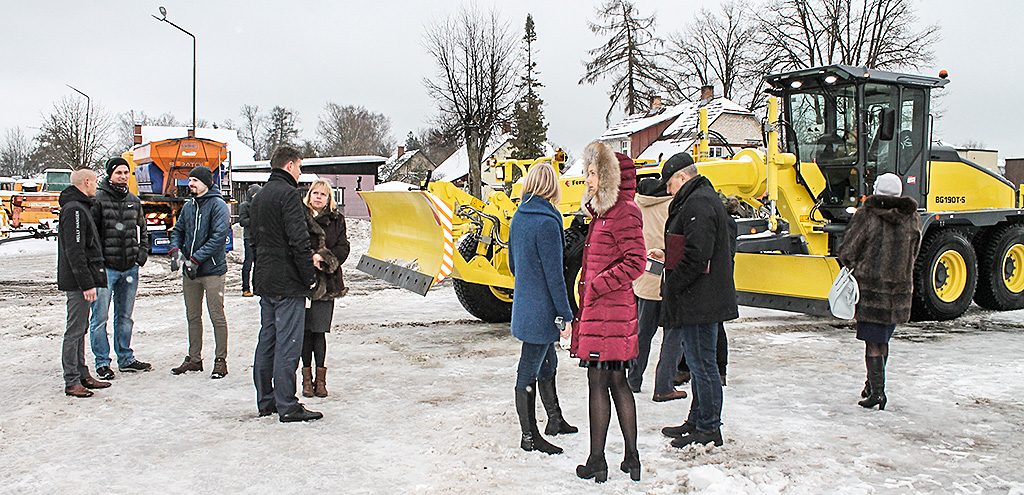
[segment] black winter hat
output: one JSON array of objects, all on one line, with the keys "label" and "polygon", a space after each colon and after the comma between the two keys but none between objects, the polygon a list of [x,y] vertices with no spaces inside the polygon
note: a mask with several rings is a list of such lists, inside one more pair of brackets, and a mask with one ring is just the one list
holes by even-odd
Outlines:
[{"label": "black winter hat", "polygon": [[213,178],[211,170],[205,166],[198,166],[193,168],[189,175],[190,178],[195,178],[200,181],[204,183],[209,189],[213,189]]},{"label": "black winter hat", "polygon": [[661,180],[663,184],[667,184],[668,179],[672,177],[677,172],[695,163],[692,158],[688,153],[682,152],[684,153],[677,153],[664,162],[661,174]]},{"label": "black winter hat", "polygon": [[121,157],[113,157],[108,160],[105,165],[106,174],[109,179],[113,172],[118,166],[123,165],[127,167],[129,166],[127,161]]}]

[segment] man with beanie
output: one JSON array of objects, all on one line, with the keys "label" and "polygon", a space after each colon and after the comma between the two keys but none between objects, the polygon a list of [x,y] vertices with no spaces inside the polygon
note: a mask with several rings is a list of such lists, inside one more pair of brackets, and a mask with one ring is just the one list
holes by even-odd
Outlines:
[{"label": "man with beanie", "polygon": [[188,186],[195,197],[188,201],[182,209],[172,230],[170,243],[171,270],[176,271],[179,267],[183,268],[183,290],[188,326],[189,351],[182,364],[170,371],[176,375],[191,371],[203,371],[201,352],[203,343],[202,303],[205,296],[216,343],[214,367],[210,378],[221,379],[228,373],[226,364],[228,331],[224,307],[224,295],[227,266],[225,252],[227,237],[230,233],[230,217],[226,203],[214,186],[212,172],[206,166],[197,166],[190,172]]},{"label": "man with beanie", "polygon": [[133,325],[132,314],[139,281],[139,268],[147,262],[149,247],[149,237],[144,216],[139,198],[127,190],[130,171],[127,161],[119,156],[108,160],[106,164],[107,178],[99,184],[91,210],[92,216],[96,224],[102,249],[107,281],[107,287],[97,289],[97,299],[92,303],[89,327],[91,347],[95,358],[97,376],[104,380],[112,379],[114,374],[110,367],[110,346],[107,335],[107,323],[111,301],[114,307],[113,326],[113,345],[120,371],[126,372],[149,371],[152,365],[135,359],[131,344]]},{"label": "man with beanie", "polygon": [[323,418],[321,413],[307,410],[296,398],[296,373],[302,349],[306,306],[315,278],[310,236],[305,219],[307,209],[297,188],[297,181],[301,173],[301,152],[289,146],[278,146],[271,154],[271,175],[267,183],[253,200],[249,210],[253,232],[252,245],[255,251],[255,264],[252,281],[255,294],[260,295],[261,325],[254,359],[253,374],[257,397],[258,415],[262,417],[277,413],[281,422],[309,421]]},{"label": "man with beanie", "polygon": [[90,306],[97,299],[97,289],[107,286],[102,249],[96,227],[89,212],[97,189],[97,175],[90,169],[79,169],[71,174],[71,185],[62,191],[59,198],[60,211],[58,229],[58,264],[57,277],[58,289],[65,292],[67,299],[66,331],[64,335],[62,349],[62,362],[66,395],[74,397],[90,397],[94,394],[90,389],[110,387],[110,382],[99,381],[90,376],[85,360],[85,335],[88,330]]}]

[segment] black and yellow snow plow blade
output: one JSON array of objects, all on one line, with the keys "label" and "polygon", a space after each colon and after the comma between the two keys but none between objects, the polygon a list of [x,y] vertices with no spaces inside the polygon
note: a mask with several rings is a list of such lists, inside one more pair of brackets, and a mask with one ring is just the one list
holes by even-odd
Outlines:
[{"label": "black and yellow snow plow blade", "polygon": [[[360,259],[357,268],[366,273],[417,293],[424,295],[439,278],[447,256],[447,266],[451,266],[451,252],[446,253],[446,236],[442,214],[438,215],[426,191],[365,191],[359,193],[367,204],[371,217],[371,241],[367,254]],[[449,221],[448,241],[450,244],[450,218]]]}]

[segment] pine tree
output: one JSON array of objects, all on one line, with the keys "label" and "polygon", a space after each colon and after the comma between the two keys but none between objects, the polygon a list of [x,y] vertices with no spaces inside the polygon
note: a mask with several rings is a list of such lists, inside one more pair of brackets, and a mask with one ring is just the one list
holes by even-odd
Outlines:
[{"label": "pine tree", "polygon": [[527,14],[525,33],[523,37],[525,54],[524,71],[519,87],[525,89],[523,96],[516,104],[513,111],[512,133],[513,137],[512,144],[515,149],[512,158],[521,159],[533,159],[544,155],[544,149],[543,144],[546,140],[548,125],[544,120],[542,105],[543,101],[534,88],[544,87],[536,78],[536,63],[532,58],[533,53],[532,44],[536,40],[535,25],[531,14]]},{"label": "pine tree", "polygon": [[299,130],[297,126],[298,119],[297,114],[294,110],[279,106],[275,106],[270,112],[268,119],[266,135],[264,140],[265,144],[265,149],[268,155],[278,146],[285,145],[296,147],[301,146],[299,142]]}]

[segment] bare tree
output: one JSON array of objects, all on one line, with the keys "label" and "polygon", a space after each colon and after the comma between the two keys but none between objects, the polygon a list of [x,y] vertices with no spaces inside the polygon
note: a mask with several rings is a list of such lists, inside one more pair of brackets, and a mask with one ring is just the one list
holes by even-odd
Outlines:
[{"label": "bare tree", "polygon": [[298,115],[294,110],[275,105],[271,110],[267,120],[267,126],[263,141],[265,150],[268,156],[279,145],[300,146],[299,140]]},{"label": "bare tree", "polygon": [[0,145],[0,175],[7,176],[26,176],[36,170],[30,170],[30,158],[32,151],[32,145],[30,140],[24,133],[20,127],[16,127],[6,129],[3,142]]},{"label": "bare tree", "polygon": [[320,117],[317,132],[322,142],[322,151],[329,156],[370,155],[389,156],[397,143],[391,134],[391,120],[383,114],[372,112],[361,106],[343,106],[329,101]]},{"label": "bare tree", "polygon": [[611,35],[603,45],[587,52],[594,58],[584,64],[585,72],[578,84],[594,84],[599,78],[609,77],[612,81],[612,87],[609,93],[611,104],[606,115],[606,123],[615,108],[621,105],[626,113],[630,115],[648,110],[652,97],[666,88],[672,87],[674,83],[659,67],[658,60],[663,42],[652,34],[657,16],[642,17],[632,2],[628,0],[608,0],[597,10],[598,22],[589,22],[590,30],[598,35]]},{"label": "bare tree", "polygon": [[484,15],[474,7],[463,7],[457,14],[427,26],[424,41],[425,48],[436,64],[436,77],[424,81],[430,95],[436,99],[444,127],[455,130],[462,135],[467,147],[469,162],[469,193],[476,197],[481,197],[481,154],[494,128],[506,118],[517,93],[515,66],[517,60],[515,53],[516,43],[509,31],[508,23],[500,19],[496,11]]},{"label": "bare tree", "polygon": [[46,166],[56,166],[76,169],[96,166],[111,149],[109,141],[111,136],[112,118],[99,104],[91,105],[88,119],[89,125],[87,135],[85,130],[86,114],[86,105],[81,99],[64,97],[54,103],[53,113],[45,117],[39,133],[36,137],[37,147],[33,158],[45,162]]},{"label": "bare tree", "polygon": [[240,128],[240,139],[251,148],[254,150],[257,160],[268,158],[263,147],[264,143],[261,138],[266,122],[266,117],[260,113],[259,105],[251,105],[245,104],[241,107],[240,114],[242,121]]},{"label": "bare tree", "polygon": [[879,69],[921,68],[934,58],[930,47],[939,40],[939,27],[931,24],[915,31],[917,20],[911,0],[773,0],[758,18],[764,37],[762,41],[765,49],[784,55],[777,70],[784,70],[835,64],[844,64]]},{"label": "bare tree", "polygon": [[759,87],[764,75],[761,71],[763,57],[756,50],[758,27],[751,11],[745,1],[730,1],[721,4],[717,12],[703,8],[683,31],[670,36],[666,54],[676,72],[672,78],[674,84],[668,90],[669,97],[675,100],[691,100],[693,91],[700,86],[721,86],[723,97],[736,101],[741,98],[753,109],[764,99]]}]

